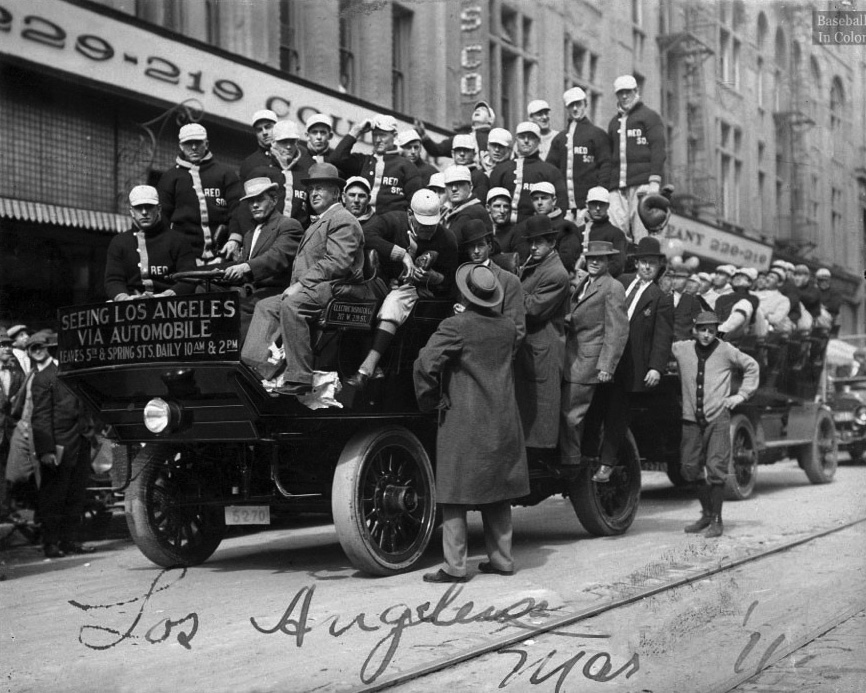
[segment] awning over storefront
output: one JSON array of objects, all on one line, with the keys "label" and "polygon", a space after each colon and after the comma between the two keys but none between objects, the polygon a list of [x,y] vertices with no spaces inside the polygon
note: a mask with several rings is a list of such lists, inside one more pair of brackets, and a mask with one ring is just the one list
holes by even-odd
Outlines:
[{"label": "awning over storefront", "polygon": [[21,221],[34,222],[113,233],[120,233],[129,228],[131,223],[129,216],[112,213],[96,211],[0,197],[0,218],[13,219]]},{"label": "awning over storefront", "polygon": [[684,252],[716,264],[730,264],[740,267],[753,267],[759,270],[768,269],[773,258],[773,247],[769,245],[710,225],[684,216],[672,214],[668,225],[665,230],[666,239],[680,242]]}]

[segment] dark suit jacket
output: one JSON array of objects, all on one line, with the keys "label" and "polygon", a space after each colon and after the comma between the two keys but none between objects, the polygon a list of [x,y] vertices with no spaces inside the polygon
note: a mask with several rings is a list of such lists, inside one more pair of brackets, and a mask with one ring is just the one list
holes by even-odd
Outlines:
[{"label": "dark suit jacket", "polygon": [[[16,394],[20,389],[25,379],[25,375],[14,356],[10,358],[10,387],[8,395],[1,385],[0,388],[0,446],[9,435],[10,437],[16,422],[11,415],[11,404]],[[0,483],[5,482],[1,478]]]},{"label": "dark suit jacket", "polygon": [[[673,299],[653,283],[641,294],[629,323],[629,338],[615,376],[628,392],[645,392],[650,390],[643,383],[648,370],[655,370],[664,374],[670,356],[673,339]],[[618,278],[626,290],[637,275],[627,274]]]},{"label": "dark suit jacket", "polygon": [[246,232],[243,239],[241,261],[249,264],[253,281],[256,288],[273,287],[283,290],[289,285],[292,266],[301,239],[304,233],[302,226],[296,219],[288,218],[275,209],[264,223],[251,256],[251,245],[255,230],[255,221],[253,228]]},{"label": "dark suit jacket", "polygon": [[700,301],[696,296],[687,293],[683,293],[678,303],[674,308],[674,341],[680,341],[692,338],[692,330],[694,321],[697,316],[703,309]]},{"label": "dark suit jacket", "polygon": [[73,451],[77,449],[80,436],[86,432],[86,418],[79,400],[64,384],[57,380],[57,367],[53,362],[34,375],[31,388],[33,407],[31,423],[34,446],[37,456],[55,452],[55,446],[60,445],[68,449],[70,454],[64,453],[61,464],[74,464],[76,460]]}]

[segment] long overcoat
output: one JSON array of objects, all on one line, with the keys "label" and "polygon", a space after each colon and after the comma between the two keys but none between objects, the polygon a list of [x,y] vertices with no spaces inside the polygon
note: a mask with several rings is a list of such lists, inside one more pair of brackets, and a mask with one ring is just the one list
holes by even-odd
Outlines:
[{"label": "long overcoat", "polygon": [[[652,282],[637,300],[636,306],[629,323],[629,337],[615,376],[628,392],[646,392],[650,390],[643,382],[648,371],[652,369],[663,375],[670,357],[673,338],[673,299]],[[627,290],[634,278],[635,274],[625,274],[617,278]]]},{"label": "long overcoat", "polygon": [[569,275],[559,258],[558,251],[553,251],[539,263],[528,266],[522,271],[521,282],[523,291],[526,323],[526,337],[515,362],[516,393],[527,447],[556,448],[558,437],[562,373],[564,364],[565,342],[564,322],[569,302]]},{"label": "long overcoat", "polygon": [[470,306],[464,312],[445,319],[420,353],[414,365],[415,393],[422,412],[440,408],[437,438],[436,465],[437,501],[441,503],[473,505],[490,503],[522,497],[530,491],[523,434],[514,393],[512,357],[516,344],[516,329],[512,320],[497,312],[476,310]]}]

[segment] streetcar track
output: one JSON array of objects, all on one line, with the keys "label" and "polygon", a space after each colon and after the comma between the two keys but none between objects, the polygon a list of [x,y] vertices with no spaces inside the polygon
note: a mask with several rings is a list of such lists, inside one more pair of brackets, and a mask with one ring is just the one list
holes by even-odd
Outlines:
[{"label": "streetcar track", "polygon": [[[612,611],[632,605],[644,599],[700,581],[707,578],[786,551],[866,522],[866,516],[853,521],[724,563],[700,570],[696,573],[608,602],[557,618],[546,624],[531,627],[529,633],[523,632],[503,638],[498,638],[460,653],[433,661],[371,685],[353,689],[358,693],[372,693],[416,680],[480,657],[521,643],[532,637],[536,637]],[[827,621],[787,648],[775,652],[758,672],[753,671],[726,681],[713,689],[711,693],[725,693],[812,641],[866,608],[866,602],[851,608]]]}]

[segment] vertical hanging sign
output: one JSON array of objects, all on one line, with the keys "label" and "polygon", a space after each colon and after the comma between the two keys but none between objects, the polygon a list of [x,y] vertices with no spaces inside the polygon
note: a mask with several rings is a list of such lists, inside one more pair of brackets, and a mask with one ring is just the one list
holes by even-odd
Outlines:
[{"label": "vertical hanging sign", "polygon": [[465,108],[470,108],[481,96],[486,87],[482,74],[483,70],[485,52],[484,31],[484,14],[481,3],[476,0],[462,0],[460,18],[461,41],[460,64],[460,85],[461,101]]}]

